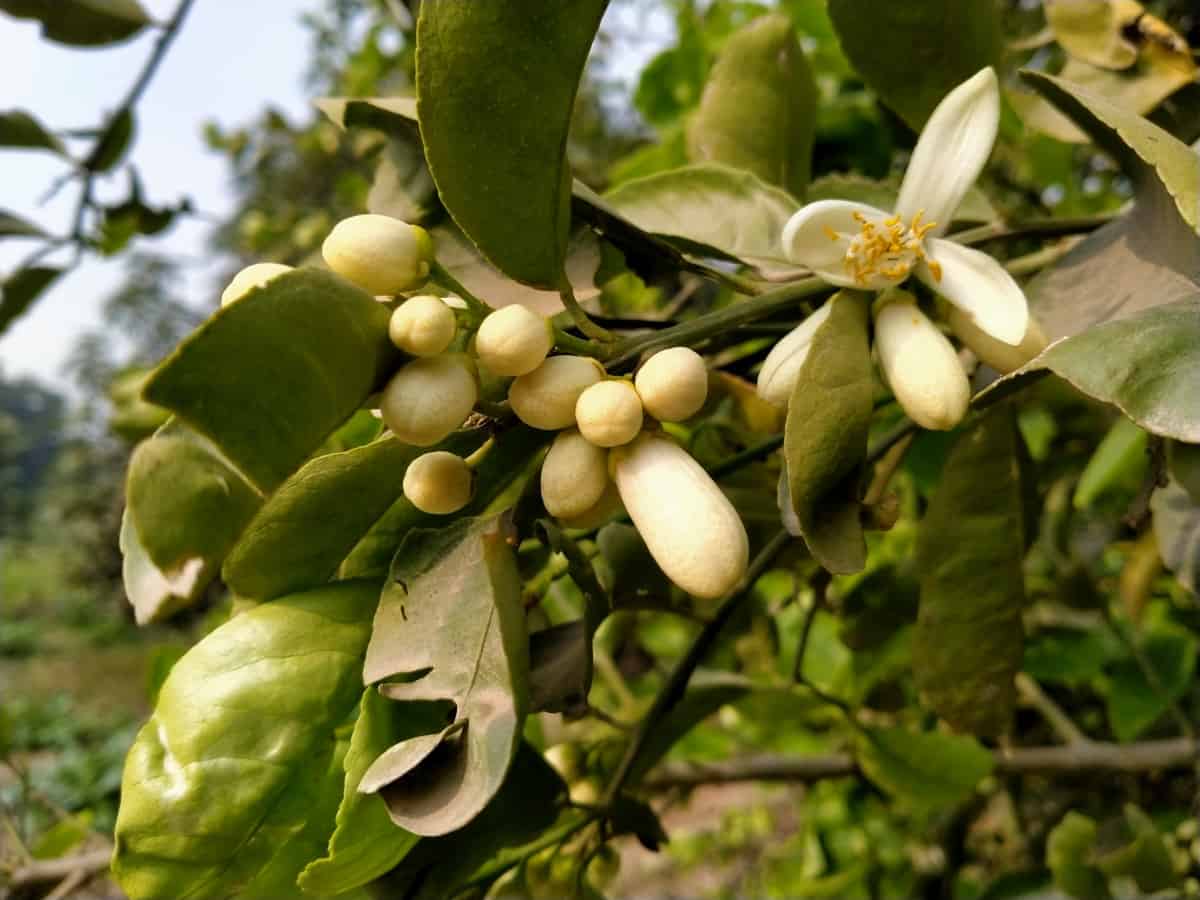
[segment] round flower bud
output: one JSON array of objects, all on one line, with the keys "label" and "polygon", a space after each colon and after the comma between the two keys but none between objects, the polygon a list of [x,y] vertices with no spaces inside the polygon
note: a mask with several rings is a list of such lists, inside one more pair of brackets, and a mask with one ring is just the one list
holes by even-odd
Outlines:
[{"label": "round flower bud", "polygon": [[757,381],[758,396],[781,410],[788,406],[791,394],[810,349],[813,338],[819,328],[829,316],[832,306],[832,300],[823,305],[783,338],[774,346],[761,366]]},{"label": "round flower bud", "polygon": [[594,806],[600,803],[602,794],[601,787],[597,779],[590,777],[573,782],[569,788],[568,795],[571,803],[584,806]]},{"label": "round flower bud", "polygon": [[453,311],[438,297],[426,295],[409,298],[394,310],[389,323],[389,337],[395,346],[415,356],[434,356],[445,350],[453,340],[457,329],[457,323]]},{"label": "round flower bud", "polygon": [[472,499],[473,473],[462,458],[446,451],[434,451],[425,454],[412,461],[406,469],[403,481],[403,495],[420,511],[435,515],[451,514],[463,508]]},{"label": "round flower bud", "polygon": [[883,371],[897,401],[911,419],[922,427],[933,430],[949,430],[954,428],[966,414],[970,399],[969,381],[952,344],[917,306],[911,295],[896,291],[897,299],[887,303],[877,312],[875,320],[875,344]]},{"label": "round flower bud", "polygon": [[708,373],[703,358],[688,347],[674,347],[657,353],[648,359],[637,372],[634,383],[646,411],[660,421],[679,422],[688,419],[699,411],[707,399]]},{"label": "round flower bud", "polygon": [[414,360],[401,368],[388,383],[381,395],[380,406],[384,422],[401,442],[416,446],[428,446],[438,443],[463,423],[470,414],[477,399],[477,384],[469,361],[460,355],[444,355]]},{"label": "round flower bud", "polygon": [[1020,345],[1014,346],[998,340],[980,329],[971,317],[952,306],[949,310],[947,319],[954,333],[983,362],[1003,375],[1018,369],[1043,351],[1047,345],[1047,340],[1040,326],[1034,318],[1030,315],[1025,335]]},{"label": "round flower bud", "polygon": [[432,245],[428,234],[421,228],[391,217],[377,214],[364,214],[347,218],[336,224],[322,245],[322,256],[334,272],[374,295],[392,295],[415,288],[426,280],[432,258]]},{"label": "round flower bud", "polygon": [[582,515],[599,501],[609,481],[606,451],[587,440],[577,430],[571,429],[560,433],[555,439],[543,463],[540,479],[542,499],[547,511],[553,516],[569,518]]},{"label": "round flower bud", "polygon": [[275,263],[257,263],[248,266],[236,273],[222,293],[221,298],[221,306],[227,306],[244,296],[252,290],[263,286],[276,277],[292,270],[291,266]]},{"label": "round flower bud", "polygon": [[615,484],[609,479],[600,498],[594,505],[577,516],[569,517],[559,517],[559,522],[564,528],[590,531],[597,529],[619,517],[624,515],[625,511]]},{"label": "round flower bud", "polygon": [[732,504],[704,469],[683,449],[666,438],[645,432],[630,445],[613,450],[614,477],[623,503],[652,556],[666,575],[683,590],[700,598],[713,599],[725,595],[739,583],[748,568],[748,538],[743,524]]},{"label": "round flower bud", "polygon": [[598,383],[587,388],[578,398],[575,410],[575,416],[580,432],[587,440],[600,447],[616,447],[633,440],[641,430],[643,422],[643,409],[641,400],[633,385],[626,381],[612,380]]},{"label": "round flower bud", "polygon": [[490,313],[481,324],[475,337],[475,352],[481,364],[494,374],[504,376],[521,376],[533,371],[544,361],[554,344],[553,330],[549,320],[520,305],[514,304]]},{"label": "round flower bud", "polygon": [[526,425],[543,430],[558,430],[572,426],[575,422],[575,409],[577,400],[584,390],[600,381],[604,375],[604,368],[594,359],[576,356],[553,356],[546,359],[533,371],[515,379],[510,387],[508,397],[514,412]]}]

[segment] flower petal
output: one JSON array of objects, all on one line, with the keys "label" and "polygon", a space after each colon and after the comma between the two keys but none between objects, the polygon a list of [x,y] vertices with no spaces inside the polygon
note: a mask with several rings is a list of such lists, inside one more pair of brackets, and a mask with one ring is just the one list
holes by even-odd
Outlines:
[{"label": "flower petal", "polygon": [[[850,239],[861,231],[861,225],[855,218],[855,213],[877,222],[888,218],[888,214],[866,204],[837,200],[822,200],[804,206],[790,218],[783,231],[782,240],[785,253],[791,261],[808,267],[825,280],[838,286],[856,286],[855,281],[844,268],[843,261]],[[839,240],[833,240],[830,231],[839,236]]]},{"label": "flower petal", "polygon": [[1028,305],[1023,291],[1010,274],[995,260],[983,252],[943,239],[926,239],[925,247],[929,262],[918,267],[917,275],[927,285],[969,316],[977,326],[993,338],[1013,346],[1020,345],[1026,333],[1029,318]]},{"label": "flower petal", "polygon": [[922,131],[901,186],[896,212],[908,223],[922,210],[924,221],[938,223],[933,235],[944,233],[967,192],[977,179],[991,153],[997,135],[1000,115],[1000,96],[997,76],[989,66],[954,89],[940,102]]},{"label": "flower petal", "polygon": [[779,408],[786,408],[801,368],[809,352],[812,340],[819,327],[829,316],[833,302],[832,298],[780,340],[772,349],[763,363],[757,379],[757,393],[763,399]]},{"label": "flower petal", "polygon": [[970,388],[966,374],[951,343],[917,306],[912,297],[904,292],[896,292],[896,300],[884,304],[875,316],[875,344],[883,371],[898,403],[912,420],[926,429],[951,430],[965,417],[970,400]]}]

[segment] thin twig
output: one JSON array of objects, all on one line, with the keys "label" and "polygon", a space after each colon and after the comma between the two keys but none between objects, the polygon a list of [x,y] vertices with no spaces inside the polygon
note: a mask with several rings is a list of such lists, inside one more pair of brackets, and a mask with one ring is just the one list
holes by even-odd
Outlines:
[{"label": "thin twig", "polygon": [[869,448],[865,462],[868,466],[877,462],[895,445],[917,431],[920,427],[914,422],[906,417],[880,438],[874,445]]},{"label": "thin twig", "polygon": [[771,437],[728,458],[715,465],[708,470],[713,479],[717,480],[742,468],[746,465],[756,462],[768,456],[780,447],[784,441],[783,433]]},{"label": "thin twig", "polygon": [[1166,451],[1166,441],[1158,435],[1151,435],[1147,443],[1146,453],[1149,459],[1148,469],[1138,494],[1124,518],[1125,524],[1135,531],[1140,531],[1150,516],[1150,504],[1154,494],[1160,487],[1165,487],[1168,482]]},{"label": "thin twig", "polygon": [[793,667],[793,681],[811,688],[803,673],[803,665],[812,629],[817,613],[824,607],[828,588],[831,581],[831,574],[822,567],[815,573],[810,582],[813,593],[812,600],[806,611],[797,645],[796,654]]},{"label": "thin twig", "polygon": [[1074,745],[1089,742],[1089,738],[1057,703],[1045,693],[1041,687],[1033,678],[1022,672],[1016,675],[1016,686],[1019,694],[1026,704],[1037,710],[1050,726],[1060,740],[1069,745]]},{"label": "thin twig", "polygon": [[1112,221],[1116,218],[1112,213],[1094,216],[1070,218],[1051,218],[1033,219],[1022,222],[1006,223],[1001,222],[991,223],[949,235],[948,239],[964,245],[973,245],[991,240],[1040,236],[1044,237],[1068,235],[1090,232]]},{"label": "thin twig", "polygon": [[80,872],[90,876],[108,868],[112,857],[112,848],[108,847],[84,853],[52,859],[34,861],[13,871],[11,875],[11,885],[18,888],[38,884],[60,881],[75,872]]},{"label": "thin twig", "polygon": [[558,290],[565,308],[577,328],[587,337],[600,342],[611,343],[615,341],[616,337],[611,331],[596,324],[588,315],[579,303],[569,282],[565,280]]}]

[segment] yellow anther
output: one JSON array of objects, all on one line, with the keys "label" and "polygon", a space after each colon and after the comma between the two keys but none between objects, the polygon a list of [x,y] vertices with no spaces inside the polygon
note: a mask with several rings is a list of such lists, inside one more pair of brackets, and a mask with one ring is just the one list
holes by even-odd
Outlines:
[{"label": "yellow anther", "polygon": [[868,220],[864,214],[858,211],[853,211],[852,216],[858,224],[864,225],[868,224]]},{"label": "yellow anther", "polygon": [[890,228],[893,228],[900,224],[902,218],[898,215],[894,215],[886,220],[885,221],[885,225]]},{"label": "yellow anther", "polygon": [[925,213],[925,209],[920,209],[913,218],[911,228],[914,232],[917,232],[921,226],[921,221]]},{"label": "yellow anther", "polygon": [[822,227],[825,234],[829,237],[831,241],[835,242],[839,241],[841,236],[831,227],[827,225],[823,225]]},{"label": "yellow anther", "polygon": [[927,264],[933,277],[936,282],[940,283],[943,275],[943,270],[941,265],[937,262],[933,260],[927,260]]}]

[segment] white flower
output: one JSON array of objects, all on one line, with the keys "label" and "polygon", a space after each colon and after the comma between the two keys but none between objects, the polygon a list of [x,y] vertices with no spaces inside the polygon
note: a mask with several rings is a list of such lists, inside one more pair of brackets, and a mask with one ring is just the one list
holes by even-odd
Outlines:
[{"label": "white flower", "polygon": [[999,86],[994,71],[988,67],[951,91],[938,105],[921,134],[904,178],[895,210],[890,214],[865,204],[835,200],[818,201],[801,208],[788,222],[782,237],[785,249],[792,261],[807,266],[830,284],[864,290],[880,290],[899,285],[912,274],[968,316],[983,332],[1009,345],[1019,345],[1027,332],[1028,310],[1025,295],[1009,273],[990,256],[940,237],[988,159],[997,135],[1000,112]]}]

